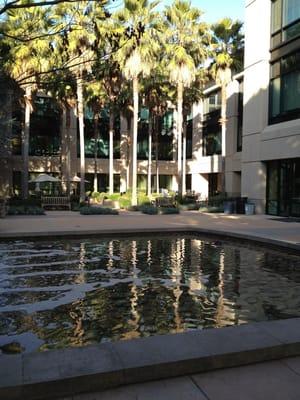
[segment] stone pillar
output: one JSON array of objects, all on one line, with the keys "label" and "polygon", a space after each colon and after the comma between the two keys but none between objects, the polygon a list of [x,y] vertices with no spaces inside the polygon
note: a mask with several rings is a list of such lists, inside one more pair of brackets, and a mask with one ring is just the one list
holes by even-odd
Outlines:
[{"label": "stone pillar", "polygon": [[[261,161],[261,156],[260,152],[261,144],[261,134],[268,124],[268,93],[270,74],[270,67],[269,63],[270,57],[270,31],[271,1],[267,0],[246,0],[245,48],[244,96],[243,140],[242,167],[242,196],[248,197],[250,201],[256,204],[256,212],[264,212],[265,207],[266,185],[266,175],[265,166]],[[259,25],[260,29],[256,29]]]}]

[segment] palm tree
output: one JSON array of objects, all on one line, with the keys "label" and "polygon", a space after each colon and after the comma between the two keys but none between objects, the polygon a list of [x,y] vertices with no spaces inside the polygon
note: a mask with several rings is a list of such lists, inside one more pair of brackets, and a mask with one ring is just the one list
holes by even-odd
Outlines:
[{"label": "palm tree", "polygon": [[230,82],[232,77],[232,71],[238,71],[242,66],[244,40],[243,39],[244,37],[241,31],[243,24],[239,21],[234,21],[229,18],[224,18],[217,23],[212,25],[214,58],[211,67],[212,76],[221,88],[221,117],[220,121],[222,130],[222,156],[226,156],[226,127],[227,123],[226,114],[227,113],[226,106],[227,102],[226,95],[227,86]]},{"label": "palm tree", "polygon": [[[29,142],[31,113],[33,109],[32,100],[33,91],[37,88],[39,81],[39,74],[49,69],[51,62],[49,43],[47,38],[43,37],[43,33],[47,32],[50,22],[48,9],[37,7],[25,9],[26,11],[17,9],[9,11],[7,19],[3,25],[6,36],[4,40],[9,50],[4,63],[4,68],[7,72],[24,90],[24,99],[25,107],[24,120],[22,132],[22,159],[23,163],[22,174],[22,196],[25,200],[28,196],[29,158]],[[27,35],[32,35],[38,38],[28,41],[20,41],[13,38],[20,36],[24,38]]]},{"label": "palm tree", "polygon": [[99,82],[95,81],[97,82],[92,82],[87,84],[85,89],[86,105],[91,108],[93,114],[94,136],[94,183],[93,188],[94,192],[98,191],[98,184],[97,177],[98,169],[97,171],[98,155],[99,129],[99,115],[101,111],[105,106],[106,97],[106,93],[104,89],[103,84],[100,80]]},{"label": "palm tree", "polygon": [[76,81],[77,103],[77,113],[79,124],[80,162],[80,200],[85,201],[85,154],[84,131],[84,85],[86,74],[91,71],[92,66],[96,59],[95,52],[101,37],[101,30],[97,21],[101,22],[105,14],[102,3],[97,4],[96,2],[89,1],[85,2],[75,2],[63,4],[59,4],[56,9],[57,17],[67,21],[72,21],[72,29],[69,29],[67,33],[64,32],[59,39],[59,44],[56,48],[56,52],[59,63],[70,69],[73,73]]},{"label": "palm tree", "polygon": [[132,205],[137,205],[137,143],[138,121],[139,97],[139,76],[149,76],[155,55],[160,49],[157,36],[160,25],[159,14],[153,10],[158,5],[157,1],[150,3],[146,0],[124,0],[124,9],[116,13],[117,20],[125,25],[125,33],[121,42],[117,57],[125,78],[132,81],[133,93],[133,129],[132,152]]},{"label": "palm tree", "polygon": [[207,47],[208,41],[207,26],[199,21],[202,13],[199,9],[191,7],[191,2],[187,0],[175,0],[172,6],[168,6],[165,11],[167,31],[166,30],[167,44],[167,51],[169,58],[169,71],[171,81],[177,85],[177,135],[178,167],[178,192],[182,196],[182,139],[183,117],[183,93],[185,87],[189,87],[195,79],[197,68],[203,63],[207,56]]}]

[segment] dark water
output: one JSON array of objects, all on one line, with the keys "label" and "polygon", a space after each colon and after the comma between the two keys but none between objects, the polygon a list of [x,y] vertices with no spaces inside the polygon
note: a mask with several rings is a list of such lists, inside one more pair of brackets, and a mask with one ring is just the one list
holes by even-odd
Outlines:
[{"label": "dark water", "polygon": [[239,243],[207,239],[190,235],[163,235],[148,237],[105,240],[100,238],[50,241],[19,241],[0,244],[0,346],[12,342],[20,343],[23,351],[45,350],[160,334],[180,332],[193,329],[213,328],[250,322],[300,316],[300,257],[286,254],[267,249],[251,247]]}]

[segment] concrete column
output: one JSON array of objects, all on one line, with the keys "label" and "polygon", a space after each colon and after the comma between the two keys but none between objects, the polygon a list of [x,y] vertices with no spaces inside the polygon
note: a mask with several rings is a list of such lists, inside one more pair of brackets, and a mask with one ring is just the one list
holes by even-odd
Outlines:
[{"label": "concrete column", "polygon": [[201,199],[205,199],[208,198],[208,174],[193,173],[192,176],[192,190],[196,192],[196,193],[200,193],[200,195]]},{"label": "concrete column", "polygon": [[261,153],[261,140],[262,132],[268,124],[268,93],[270,74],[270,67],[269,63],[270,57],[270,31],[271,1],[267,0],[253,0],[246,3],[245,46],[244,98],[243,139],[242,168],[242,195],[247,197],[256,204],[256,212],[264,212],[265,199],[266,195],[266,175],[265,166],[262,162]]}]

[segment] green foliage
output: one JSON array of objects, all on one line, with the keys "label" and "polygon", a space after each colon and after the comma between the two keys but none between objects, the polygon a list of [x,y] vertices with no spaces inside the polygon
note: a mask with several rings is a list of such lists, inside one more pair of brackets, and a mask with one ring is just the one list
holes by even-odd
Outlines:
[{"label": "green foliage", "polygon": [[100,192],[92,192],[91,194],[91,198],[97,201],[98,202],[102,202],[104,198],[106,198],[108,196],[107,193],[103,192],[99,193]]},{"label": "green foliage", "polygon": [[213,213],[223,213],[224,211],[224,210],[223,206],[201,206],[199,209],[200,212]]},{"label": "green foliage", "polygon": [[157,207],[151,206],[143,206],[138,209],[144,214],[153,215],[154,215],[158,214],[158,210],[159,211]]},{"label": "green foliage", "polygon": [[90,207],[86,206],[80,208],[80,214],[83,215],[117,215],[119,214],[118,211],[110,208],[94,207]]},{"label": "green foliage", "polygon": [[180,210],[178,208],[174,207],[163,207],[159,208],[159,214],[179,214],[180,212]]},{"label": "green foliage", "polygon": [[9,206],[8,211],[8,215],[43,215],[45,214],[44,210],[40,207],[36,206],[32,206],[21,205],[17,206]]},{"label": "green foliage", "polygon": [[150,205],[151,203],[149,197],[145,194],[147,193],[141,192],[139,193],[138,194],[138,205],[141,206],[146,205]]},{"label": "green foliage", "polygon": [[32,206],[41,207],[41,199],[31,197],[27,199],[22,199],[18,197],[13,197],[9,199],[9,206],[19,206],[30,207]]},{"label": "green foliage", "polygon": [[181,204],[180,203],[179,208],[181,211],[186,211],[199,210],[199,204],[198,204],[194,202],[192,203]]}]

